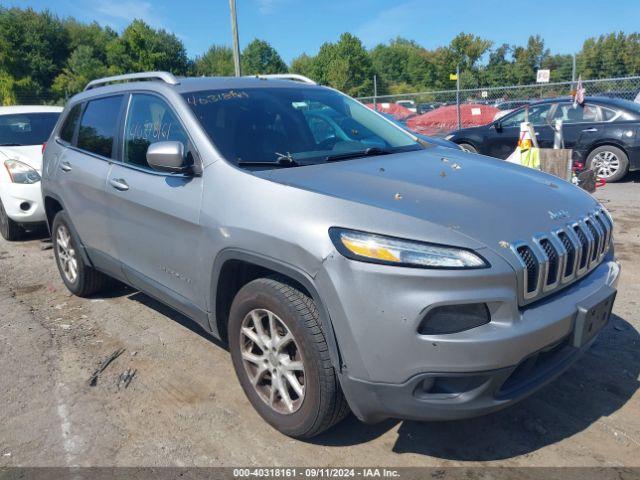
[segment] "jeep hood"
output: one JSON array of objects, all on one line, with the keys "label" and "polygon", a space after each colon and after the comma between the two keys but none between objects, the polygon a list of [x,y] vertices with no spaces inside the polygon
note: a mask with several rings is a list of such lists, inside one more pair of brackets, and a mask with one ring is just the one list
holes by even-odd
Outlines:
[{"label": "jeep hood", "polygon": [[[594,198],[576,186],[547,174],[492,158],[444,148],[437,148],[411,152],[362,158],[327,164],[254,172],[257,176],[294,187],[392,211],[457,231],[497,251],[500,241],[529,240],[535,234],[549,232],[583,216],[597,207],[598,203]],[[376,233],[393,234],[393,225],[389,225],[388,231]]]}]

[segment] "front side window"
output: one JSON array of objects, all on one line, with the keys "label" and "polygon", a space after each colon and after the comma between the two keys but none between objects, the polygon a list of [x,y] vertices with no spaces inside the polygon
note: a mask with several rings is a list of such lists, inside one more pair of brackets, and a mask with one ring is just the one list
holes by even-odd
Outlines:
[{"label": "front side window", "polygon": [[77,144],[78,148],[109,158],[112,158],[113,147],[117,129],[118,120],[123,96],[112,96],[89,101],[81,118]]},{"label": "front side window", "polygon": [[44,112],[37,113],[9,114],[0,116],[0,146],[12,146],[39,145],[45,143],[48,139],[60,114],[56,112]]},{"label": "front side window", "polygon": [[503,127],[519,127],[521,123],[526,121],[527,113],[528,108],[528,121],[534,125],[543,125],[547,123],[547,120],[552,104],[544,104],[542,105],[536,105],[528,107],[525,107],[511,115],[507,117],[501,122]]},{"label": "front side window", "polygon": [[264,165],[269,166],[293,166],[317,164],[338,159],[377,154],[414,150],[423,148],[409,135],[397,128],[357,101],[332,90],[314,87],[281,88],[277,87],[263,87],[257,88],[198,91],[184,94],[185,99],[216,147],[227,160],[240,166]]},{"label": "front side window", "polygon": [[146,168],[149,167],[146,158],[147,148],[153,143],[167,141],[175,141],[183,143],[185,154],[188,154],[188,137],[184,129],[173,112],[165,101],[156,96],[145,94],[134,94],[131,99],[125,127],[124,152],[124,162]]},{"label": "front side window", "polygon": [[63,124],[61,128],[59,138],[69,143],[72,143],[74,134],[78,123],[81,111],[82,105],[77,103],[70,111],[65,119]]}]

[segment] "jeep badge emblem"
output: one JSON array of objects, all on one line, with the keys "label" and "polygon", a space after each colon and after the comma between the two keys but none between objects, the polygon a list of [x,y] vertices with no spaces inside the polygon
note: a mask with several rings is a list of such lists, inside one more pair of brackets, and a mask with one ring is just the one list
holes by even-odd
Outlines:
[{"label": "jeep badge emblem", "polygon": [[549,217],[553,220],[558,220],[565,219],[569,217],[569,212],[566,210],[559,210],[557,211],[548,211]]}]

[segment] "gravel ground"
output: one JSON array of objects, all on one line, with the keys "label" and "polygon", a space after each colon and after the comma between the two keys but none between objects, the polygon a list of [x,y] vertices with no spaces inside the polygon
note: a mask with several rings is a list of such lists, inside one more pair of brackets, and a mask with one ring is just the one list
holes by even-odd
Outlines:
[{"label": "gravel ground", "polygon": [[[597,194],[616,219],[616,251],[624,267],[613,319],[592,349],[556,382],[514,407],[483,418],[455,422],[425,423],[389,421],[369,427],[351,417],[329,432],[309,442],[296,441],[279,434],[262,421],[249,404],[235,378],[228,352],[194,323],[143,294],[124,288],[107,295],[85,300],[70,296],[59,279],[51,250],[43,250],[41,240],[35,236],[26,242],[10,244],[0,239],[0,466],[310,466],[478,466],[640,466],[640,315],[637,310],[640,297],[640,174],[623,183],[608,185]],[[106,369],[93,388],[86,382],[102,360],[121,347],[126,351]],[[129,368],[138,371],[128,388],[118,388],[118,376]]]}]

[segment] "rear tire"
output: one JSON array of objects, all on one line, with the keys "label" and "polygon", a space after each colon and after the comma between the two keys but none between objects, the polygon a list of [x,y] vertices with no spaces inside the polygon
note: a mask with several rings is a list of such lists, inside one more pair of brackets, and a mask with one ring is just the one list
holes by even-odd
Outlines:
[{"label": "rear tire", "polygon": [[[299,290],[289,285],[278,277],[256,279],[243,287],[235,297],[230,311],[229,326],[229,344],[234,367],[242,388],[252,405],[265,421],[284,434],[296,438],[310,438],[328,429],[343,419],[348,414],[349,409],[330,359],[327,343],[319,323],[319,314],[314,301]],[[283,338],[289,338],[286,347],[277,348]]]},{"label": "rear tire", "polygon": [[24,234],[24,231],[20,225],[16,222],[9,218],[3,205],[0,199],[0,234],[5,240],[13,242],[14,241],[18,241],[22,239]]},{"label": "rear tire", "polygon": [[67,288],[75,295],[81,297],[86,297],[101,291],[110,283],[110,278],[96,270],[85,262],[80,249],[80,242],[74,233],[67,215],[64,211],[60,211],[54,218],[51,231],[54,254],[60,275]]},{"label": "rear tire", "polygon": [[596,148],[589,154],[586,162],[587,168],[594,168],[598,177],[603,178],[608,182],[614,183],[621,180],[627,174],[629,165],[628,157],[624,151],[617,147],[609,145],[605,145]]},{"label": "rear tire", "polygon": [[472,145],[468,143],[460,143],[459,145],[463,151],[465,151],[471,153],[478,153],[477,149]]}]

